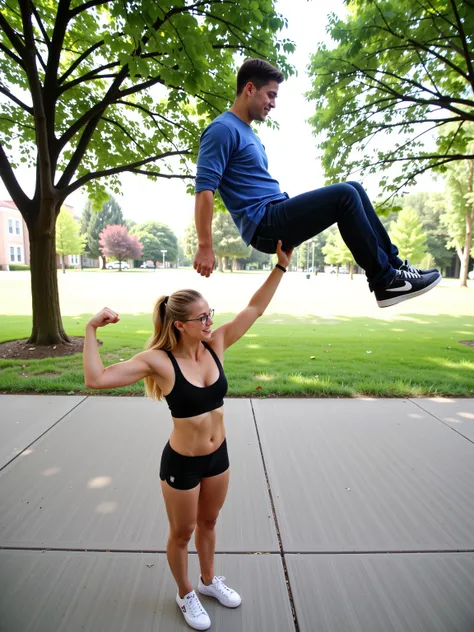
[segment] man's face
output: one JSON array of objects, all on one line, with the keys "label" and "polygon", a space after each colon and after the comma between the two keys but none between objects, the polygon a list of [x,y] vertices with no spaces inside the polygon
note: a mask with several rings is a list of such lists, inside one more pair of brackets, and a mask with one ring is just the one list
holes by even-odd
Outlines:
[{"label": "man's face", "polygon": [[270,112],[276,105],[275,101],[278,94],[279,84],[275,81],[271,81],[259,89],[251,82],[248,83],[245,88],[249,97],[248,106],[249,114],[252,120],[265,121]]}]

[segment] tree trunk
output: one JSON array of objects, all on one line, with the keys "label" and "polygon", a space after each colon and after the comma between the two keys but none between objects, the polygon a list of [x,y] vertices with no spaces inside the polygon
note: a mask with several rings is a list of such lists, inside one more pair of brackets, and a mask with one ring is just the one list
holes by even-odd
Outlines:
[{"label": "tree trunk", "polygon": [[218,268],[219,272],[224,272],[223,263],[223,257],[218,255],[217,256],[218,264]]},{"label": "tree trunk", "polygon": [[353,280],[354,276],[354,264],[352,263],[350,263],[350,279]]},{"label": "tree trunk", "polygon": [[468,269],[469,268],[470,254],[472,243],[472,233],[473,213],[468,213],[466,216],[466,231],[464,247],[462,252],[460,272],[460,285],[463,287],[467,287]]},{"label": "tree trunk", "polygon": [[106,268],[106,257],[104,256],[100,257],[102,258],[102,268],[100,269],[105,270]]},{"label": "tree trunk", "polygon": [[64,275],[65,273],[65,256],[63,255],[61,255],[62,272]]},{"label": "tree trunk", "polygon": [[[49,222],[50,227],[42,227],[43,223],[38,219],[28,226],[30,245],[30,267],[32,302],[33,324],[31,336],[28,341],[30,344],[43,345],[58,344],[70,341],[63,328],[59,302],[56,253],[55,242],[55,221]],[[54,208],[51,212],[54,218]]]}]

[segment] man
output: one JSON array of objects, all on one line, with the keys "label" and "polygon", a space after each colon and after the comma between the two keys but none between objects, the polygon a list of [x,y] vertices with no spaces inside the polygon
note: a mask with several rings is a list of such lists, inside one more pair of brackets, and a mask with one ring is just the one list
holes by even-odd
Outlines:
[{"label": "man", "polygon": [[264,121],[275,106],[279,85],[284,79],[283,74],[267,62],[257,59],[249,59],[244,62],[237,75],[237,95],[230,110],[219,116],[202,133],[197,167],[195,207],[195,220],[198,238],[198,245],[193,266],[201,275],[209,277],[214,268],[215,258],[212,247],[213,194],[218,190],[245,243],[265,253],[274,253],[279,239],[283,241],[283,249],[288,250],[311,238],[337,222],[341,234],[359,266],[365,270],[370,288],[374,293],[379,307],[387,307],[427,292],[439,283],[441,276],[437,269],[423,270],[414,269],[407,260],[403,262],[398,256],[398,249],[392,244],[363,187],[357,181],[331,185],[291,198],[280,190],[279,183],[268,173],[268,161],[263,145],[250,126],[253,121]]}]

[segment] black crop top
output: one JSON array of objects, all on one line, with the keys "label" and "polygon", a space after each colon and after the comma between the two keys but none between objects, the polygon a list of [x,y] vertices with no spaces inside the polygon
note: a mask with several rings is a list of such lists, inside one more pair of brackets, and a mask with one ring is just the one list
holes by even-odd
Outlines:
[{"label": "black crop top", "polygon": [[165,397],[173,417],[178,418],[192,417],[207,412],[217,409],[223,405],[223,399],[227,392],[228,384],[223,368],[217,356],[211,347],[204,341],[202,343],[209,351],[213,357],[219,369],[219,377],[214,383],[206,387],[199,387],[192,384],[184,377],[175,358],[170,351],[165,350],[173,365],[175,370],[175,382],[172,391]]}]

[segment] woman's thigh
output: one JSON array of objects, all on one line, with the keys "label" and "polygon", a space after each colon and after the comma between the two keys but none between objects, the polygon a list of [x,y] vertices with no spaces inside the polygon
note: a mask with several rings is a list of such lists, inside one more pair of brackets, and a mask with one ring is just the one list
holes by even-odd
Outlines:
[{"label": "woman's thigh", "polygon": [[171,530],[176,534],[184,536],[185,534],[191,535],[195,527],[198,513],[198,505],[200,493],[200,485],[188,490],[182,490],[173,488],[165,481],[161,481],[161,486]]},{"label": "woman's thigh", "polygon": [[198,522],[211,522],[216,520],[223,505],[226,497],[229,483],[230,473],[230,467],[225,471],[219,475],[203,478],[201,481],[198,505],[198,513],[197,518]]}]

